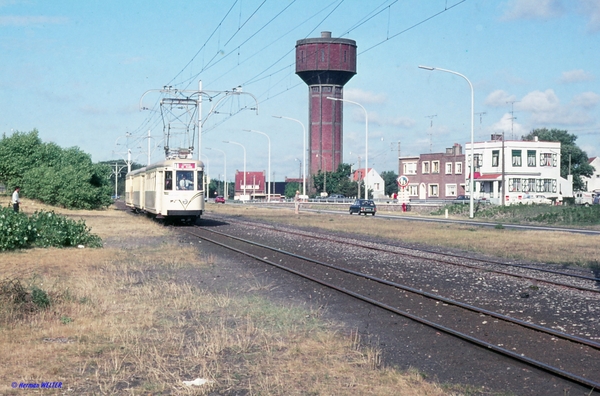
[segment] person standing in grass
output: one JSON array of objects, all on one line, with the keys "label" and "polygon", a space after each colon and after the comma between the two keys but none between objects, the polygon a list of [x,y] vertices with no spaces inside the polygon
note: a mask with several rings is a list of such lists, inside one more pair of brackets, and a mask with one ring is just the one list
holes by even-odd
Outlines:
[{"label": "person standing in grass", "polygon": [[299,191],[296,191],[295,198],[294,196],[295,208],[295,214],[299,214],[300,200],[300,196]]},{"label": "person standing in grass", "polygon": [[12,202],[13,208],[15,212],[19,212],[20,199],[19,196],[20,188],[21,187],[17,186],[14,191],[12,195]]}]

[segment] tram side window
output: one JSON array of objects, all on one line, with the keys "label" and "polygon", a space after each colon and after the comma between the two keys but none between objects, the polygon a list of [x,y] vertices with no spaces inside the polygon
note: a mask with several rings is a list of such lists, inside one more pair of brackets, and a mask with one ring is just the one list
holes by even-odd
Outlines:
[{"label": "tram side window", "polygon": [[164,190],[171,190],[173,189],[172,176],[172,171],[165,171],[165,179]]},{"label": "tram side window", "polygon": [[197,190],[202,190],[203,186],[203,171],[197,171]]},{"label": "tram side window", "polygon": [[177,189],[180,190],[193,190],[194,188],[194,176],[193,171],[178,171],[176,172],[177,176]]}]

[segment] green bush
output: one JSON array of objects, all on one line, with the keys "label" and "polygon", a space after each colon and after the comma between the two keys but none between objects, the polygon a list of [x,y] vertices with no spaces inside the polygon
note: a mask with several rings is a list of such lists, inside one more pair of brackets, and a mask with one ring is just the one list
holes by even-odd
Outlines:
[{"label": "green bush", "polygon": [[0,251],[12,250],[30,247],[67,247],[81,245],[92,247],[102,247],[102,240],[96,235],[92,234],[83,220],[76,221],[54,213],[42,211],[36,212],[30,217],[22,213],[17,213],[8,208],[0,208]]}]

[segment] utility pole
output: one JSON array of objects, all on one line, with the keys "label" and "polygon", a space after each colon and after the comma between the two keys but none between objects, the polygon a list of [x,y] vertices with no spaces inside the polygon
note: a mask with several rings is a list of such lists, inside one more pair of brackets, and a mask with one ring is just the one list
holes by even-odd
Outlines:
[{"label": "utility pole", "polygon": [[479,115],[480,119],[480,135],[482,135],[481,131],[482,129],[482,116],[488,114],[485,112],[481,112],[477,113],[474,113],[475,115]]},{"label": "utility pole", "polygon": [[514,103],[520,102],[518,101],[508,101],[506,102],[507,104],[510,103],[511,105],[511,113],[510,111],[511,117],[511,139],[514,140],[514,120],[518,118],[514,117]]},{"label": "utility pole", "polygon": [[432,128],[433,118],[437,116],[438,115],[428,115],[430,116],[425,116],[425,118],[429,118],[430,120],[430,128],[429,132],[430,142],[430,154],[432,151]]}]

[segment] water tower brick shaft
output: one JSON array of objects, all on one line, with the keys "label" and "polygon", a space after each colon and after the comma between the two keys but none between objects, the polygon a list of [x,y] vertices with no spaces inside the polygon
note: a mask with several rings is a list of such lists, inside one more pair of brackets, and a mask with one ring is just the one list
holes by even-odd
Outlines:
[{"label": "water tower brick shaft", "polygon": [[330,32],[322,32],[320,38],[313,38],[298,40],[296,46],[296,72],[309,87],[309,139],[308,146],[310,151],[309,160],[309,172],[312,176],[320,171],[335,171],[343,159],[343,102],[328,100],[327,97],[343,98],[343,87],[356,73],[356,44],[354,40],[339,38],[332,38]]}]

